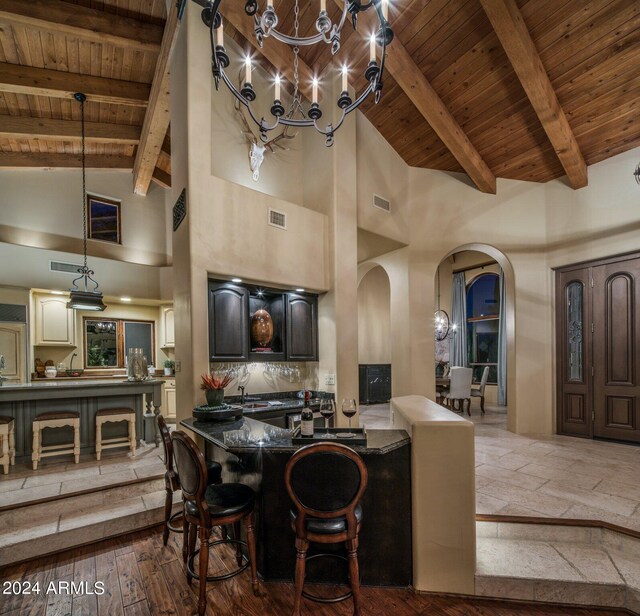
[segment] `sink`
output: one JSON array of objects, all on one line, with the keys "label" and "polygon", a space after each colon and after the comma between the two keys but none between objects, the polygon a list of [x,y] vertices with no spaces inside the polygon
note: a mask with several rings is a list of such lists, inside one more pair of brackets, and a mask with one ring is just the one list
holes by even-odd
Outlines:
[{"label": "sink", "polygon": [[265,408],[270,406],[266,403],[262,403],[255,402],[251,403],[242,405],[244,409],[250,409]]}]

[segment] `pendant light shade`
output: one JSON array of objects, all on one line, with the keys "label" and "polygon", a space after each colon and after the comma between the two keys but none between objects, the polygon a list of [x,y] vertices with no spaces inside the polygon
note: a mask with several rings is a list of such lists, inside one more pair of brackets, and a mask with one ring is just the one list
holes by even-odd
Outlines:
[{"label": "pendant light shade", "polygon": [[[99,285],[92,277],[95,273],[87,267],[87,236],[86,185],[86,158],[85,135],[85,119],[84,104],[87,97],[82,93],[76,93],[74,97],[81,105],[82,149],[82,202],[83,224],[83,245],[84,265],[78,271],[80,275],[73,282],[74,287],[70,291],[70,300],[67,304],[67,308],[76,310],[97,311],[103,311],[106,307],[103,301],[103,295],[98,289]],[[92,290],[89,285],[93,285]]]}]

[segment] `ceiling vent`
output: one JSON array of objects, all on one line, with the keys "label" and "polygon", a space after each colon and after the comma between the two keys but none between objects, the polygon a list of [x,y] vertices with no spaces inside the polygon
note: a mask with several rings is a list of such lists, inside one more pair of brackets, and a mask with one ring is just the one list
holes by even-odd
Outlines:
[{"label": "ceiling vent", "polygon": [[79,270],[82,266],[81,264],[77,264],[50,260],[49,263],[49,271],[53,272],[70,274],[77,275]]},{"label": "ceiling vent", "polygon": [[269,208],[268,217],[268,224],[281,229],[286,230],[287,226],[287,216],[285,213]]},{"label": "ceiling vent", "polygon": [[373,197],[373,203],[374,207],[381,209],[387,212],[391,212],[391,202],[378,195],[374,194]]}]

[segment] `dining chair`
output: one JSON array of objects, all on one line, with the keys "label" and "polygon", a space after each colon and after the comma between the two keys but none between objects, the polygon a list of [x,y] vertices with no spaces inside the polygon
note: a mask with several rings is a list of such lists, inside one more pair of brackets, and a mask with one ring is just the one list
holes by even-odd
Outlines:
[{"label": "dining chair", "polygon": [[489,366],[485,366],[481,379],[480,383],[478,387],[472,387],[471,392],[471,397],[479,397],[480,399],[481,412],[483,416],[485,413],[484,403],[485,401],[485,388],[488,380],[490,367]]},{"label": "dining chair", "polygon": [[467,413],[470,417],[471,390],[472,378],[473,372],[471,368],[459,367],[452,367],[450,371],[450,386],[448,391],[444,397],[445,406],[452,410],[456,410],[456,401],[458,404],[460,412],[464,413],[464,409],[465,401],[467,404]]}]

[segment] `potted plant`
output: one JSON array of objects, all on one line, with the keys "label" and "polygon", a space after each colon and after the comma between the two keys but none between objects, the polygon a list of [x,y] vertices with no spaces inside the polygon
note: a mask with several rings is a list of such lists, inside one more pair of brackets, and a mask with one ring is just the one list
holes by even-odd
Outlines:
[{"label": "potted plant", "polygon": [[168,359],[164,361],[164,375],[167,376],[172,376],[174,372],[175,366],[175,361]]},{"label": "potted plant", "polygon": [[205,391],[207,403],[210,407],[217,407],[223,405],[224,395],[224,388],[230,383],[232,379],[231,375],[227,374],[223,378],[219,379],[211,374],[203,374],[201,377],[201,389]]}]

